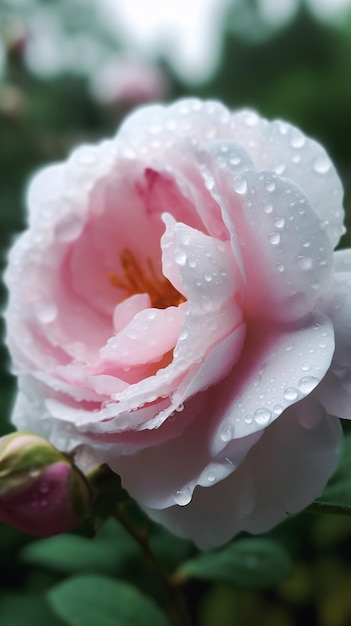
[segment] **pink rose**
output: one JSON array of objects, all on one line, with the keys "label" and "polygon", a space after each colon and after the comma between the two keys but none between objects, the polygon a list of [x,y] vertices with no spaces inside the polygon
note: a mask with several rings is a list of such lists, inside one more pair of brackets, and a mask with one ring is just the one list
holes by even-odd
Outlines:
[{"label": "pink rose", "polygon": [[28,191],[29,227],[12,248],[6,278],[10,296],[7,311],[8,343],[20,385],[13,415],[14,424],[48,437],[57,448],[68,451],[83,443],[88,453],[120,474],[125,487],[150,515],[181,536],[192,538],[201,548],[222,544],[243,529],[255,533],[265,531],[290,514],[301,510],[318,496],[335,467],[340,453],[341,429],[338,417],[350,417],[350,368],[351,252],[332,252],[343,232],[342,185],[324,149],[287,123],[266,121],[250,111],[231,113],[219,103],[185,99],[170,106],[146,106],[128,118],[116,137],[97,146],[81,146],[66,163],[43,169],[32,182]]}]

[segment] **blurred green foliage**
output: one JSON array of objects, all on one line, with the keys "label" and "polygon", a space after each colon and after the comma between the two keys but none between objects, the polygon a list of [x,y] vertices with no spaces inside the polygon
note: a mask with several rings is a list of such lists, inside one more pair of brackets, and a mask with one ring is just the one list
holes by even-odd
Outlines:
[{"label": "blurred green foliage", "polygon": [[[340,173],[345,187],[346,220],[350,227],[351,179],[351,15],[338,25],[319,22],[311,15],[303,2],[293,20],[280,29],[268,27],[259,15],[256,3],[242,0],[229,10],[223,35],[222,59],[216,75],[205,85],[190,88],[174,75],[163,59],[159,61],[168,74],[171,86],[169,100],[188,94],[220,99],[233,108],[251,106],[270,118],[278,117],[294,123],[326,146]],[[266,589],[240,589],[235,583],[235,573],[228,580],[212,575],[196,576],[197,554],[192,546],[173,537],[163,529],[153,528],[150,541],[156,555],[169,573],[189,570],[184,584],[194,623],[200,626],[250,626],[295,626],[303,624],[326,626],[347,626],[351,619],[351,570],[347,559],[351,549],[351,524],[348,517],[306,514],[286,522],[263,538],[262,551],[270,541],[278,545],[275,557],[284,564],[283,573],[289,570],[289,559],[293,558],[293,573],[288,581],[275,570],[274,554],[268,553],[273,587]],[[32,173],[44,163],[63,159],[74,145],[97,140],[113,133],[128,109],[125,104],[101,106],[90,95],[87,70],[66,72],[42,80],[32,74],[25,63],[26,30],[16,36],[13,23],[25,25],[30,3],[3,0],[0,6],[0,37],[6,53],[6,70],[0,82],[0,258],[2,270],[6,263],[6,252],[14,237],[25,225],[25,188]],[[125,581],[115,593],[128,595],[131,582],[143,593],[159,594],[139,550],[124,529],[111,520],[94,542],[79,535],[62,536],[44,540],[29,538],[9,527],[0,526],[0,621],[2,626],[62,626],[69,623],[64,610],[55,611],[65,593],[74,604],[74,590],[87,586],[105,593],[104,578],[113,574]],[[85,0],[62,1],[41,2],[69,37],[85,33],[102,55],[119,53],[120,45],[97,21],[91,4]],[[0,399],[1,403],[0,434],[10,431],[9,419],[15,386],[6,352],[3,346],[0,352]],[[141,594],[137,599],[154,620],[163,621],[154,605],[144,607]],[[6,302],[6,292],[1,285],[1,306]],[[349,483],[346,479],[341,486],[349,497]],[[342,245],[351,245],[351,236],[347,233]],[[76,587],[66,587],[72,575]],[[333,498],[332,482],[327,496]],[[211,554],[205,565],[211,569]]]}]

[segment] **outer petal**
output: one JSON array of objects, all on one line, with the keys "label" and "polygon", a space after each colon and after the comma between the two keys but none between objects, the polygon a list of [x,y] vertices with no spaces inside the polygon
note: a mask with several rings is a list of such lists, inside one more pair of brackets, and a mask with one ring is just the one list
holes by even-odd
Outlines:
[{"label": "outer petal", "polygon": [[[209,409],[211,389],[204,393],[206,399],[202,404],[202,410],[179,437],[163,442],[159,446],[146,448],[132,456],[116,456],[112,447],[108,453],[106,459],[112,469],[121,475],[123,484],[130,494],[143,504],[149,506],[159,508],[166,508],[176,503],[182,506],[188,504],[192,498],[192,494],[197,484],[206,484],[211,487],[217,480],[225,478],[242,460],[255,442],[260,438],[262,433],[255,433],[248,437],[233,442],[230,450],[217,459],[212,456],[208,448],[208,433],[212,419],[212,415]],[[182,420],[182,413],[176,419]]]},{"label": "outer petal", "polygon": [[253,447],[237,470],[226,479],[208,489],[199,487],[195,491],[192,501],[187,507],[173,506],[165,510],[146,509],[148,514],[154,519],[162,523],[178,535],[192,539],[202,549],[212,548],[224,543],[243,530],[253,533],[260,533],[268,530],[288,515],[296,513],[305,507],[319,495],[336,466],[341,450],[342,432],[339,421],[329,417],[321,406],[312,399],[308,398],[291,407],[275,423],[265,430],[263,437]]},{"label": "outer petal", "polygon": [[323,222],[333,247],[337,245],[341,236],[346,231],[343,224],[344,214],[342,205],[343,191],[341,182],[333,164],[323,147],[315,141],[306,137],[301,131],[286,122],[278,121],[269,122],[251,111],[241,111],[233,115],[231,129],[236,141],[246,147],[254,162],[257,169],[271,169],[298,185],[308,198],[310,204]]}]

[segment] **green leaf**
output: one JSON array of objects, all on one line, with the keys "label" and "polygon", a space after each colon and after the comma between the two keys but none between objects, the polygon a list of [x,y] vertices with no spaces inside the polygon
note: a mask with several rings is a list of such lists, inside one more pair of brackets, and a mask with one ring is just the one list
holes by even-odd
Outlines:
[{"label": "green leaf", "polygon": [[1,624],[4,626],[59,626],[65,626],[59,617],[54,614],[48,604],[45,598],[33,594],[15,593],[8,592],[0,597],[0,608]]},{"label": "green leaf", "polygon": [[48,593],[48,599],[55,613],[65,621],[68,626],[123,626],[144,626],[148,624],[155,626],[169,626],[168,621],[156,604],[149,598],[127,583],[100,576],[80,576],[68,580],[58,585]]},{"label": "green leaf", "polygon": [[34,541],[23,548],[21,552],[21,557],[24,561],[63,573],[99,572],[108,574],[119,572],[127,560],[135,558],[138,548],[126,531],[113,520],[109,520],[94,539],[89,539],[76,535],[65,534]]},{"label": "green leaf", "polygon": [[351,434],[344,437],[344,445],[342,457],[337,470],[332,477],[321,495],[310,508],[318,512],[318,509],[329,510],[334,513],[347,514],[351,515]]},{"label": "green leaf", "polygon": [[272,540],[259,538],[248,538],[235,541],[225,548],[202,554],[195,558],[188,561],[179,568],[174,576],[174,580],[179,583],[191,578],[195,578],[212,581],[228,583],[237,586],[248,588],[267,588],[275,585],[291,575],[291,564],[289,556],[282,546]]}]

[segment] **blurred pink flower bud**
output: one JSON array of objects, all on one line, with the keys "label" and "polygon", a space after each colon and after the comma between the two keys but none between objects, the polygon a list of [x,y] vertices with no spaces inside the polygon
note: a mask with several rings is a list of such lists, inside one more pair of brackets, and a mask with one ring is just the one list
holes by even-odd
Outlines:
[{"label": "blurred pink flower bud", "polygon": [[126,59],[122,57],[116,57],[107,61],[93,78],[90,85],[92,96],[98,103],[108,105],[122,105],[133,106],[145,102],[162,99],[168,93],[168,81],[164,72],[155,65],[148,65],[141,61]]},{"label": "blurred pink flower bud", "polygon": [[31,433],[18,432],[0,438],[0,521],[11,525],[28,534],[43,536],[49,536],[71,530],[81,522],[89,507],[91,496],[89,487],[82,473],[72,464],[68,458],[53,447],[44,439]]}]

